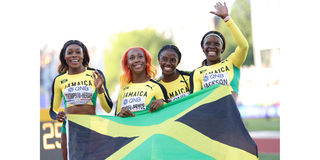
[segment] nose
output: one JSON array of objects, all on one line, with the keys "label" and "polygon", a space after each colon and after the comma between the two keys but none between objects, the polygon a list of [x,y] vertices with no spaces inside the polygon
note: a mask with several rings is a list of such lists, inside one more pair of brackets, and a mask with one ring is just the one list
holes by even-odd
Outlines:
[{"label": "nose", "polygon": [[209,45],[210,48],[215,48],[216,47],[215,44],[211,43]]}]

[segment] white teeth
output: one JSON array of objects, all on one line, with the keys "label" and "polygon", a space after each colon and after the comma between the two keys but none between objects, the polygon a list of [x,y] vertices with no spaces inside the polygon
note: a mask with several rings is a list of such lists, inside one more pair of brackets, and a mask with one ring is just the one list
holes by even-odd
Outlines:
[{"label": "white teeth", "polygon": [[141,67],[143,65],[138,64],[140,65],[135,65],[135,67]]},{"label": "white teeth", "polygon": [[165,72],[166,71],[170,71],[172,69],[168,67],[164,67]]},{"label": "white teeth", "polygon": [[215,55],[217,53],[213,51],[209,51],[208,54],[211,55]]}]

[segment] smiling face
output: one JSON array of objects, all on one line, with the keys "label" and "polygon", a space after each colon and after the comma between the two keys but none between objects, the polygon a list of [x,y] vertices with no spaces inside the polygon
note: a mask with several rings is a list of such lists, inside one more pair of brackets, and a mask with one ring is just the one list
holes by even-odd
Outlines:
[{"label": "smiling face", "polygon": [[178,56],[176,52],[171,49],[168,49],[161,52],[159,58],[159,63],[162,70],[162,74],[169,76],[174,74],[177,66],[179,62]]},{"label": "smiling face", "polygon": [[133,74],[137,74],[141,73],[146,72],[146,59],[144,54],[140,49],[136,48],[137,49],[132,49],[127,55],[127,65],[129,69],[130,69]]},{"label": "smiling face", "polygon": [[84,56],[82,48],[79,45],[75,44],[71,44],[66,48],[65,57],[66,62],[70,69],[77,69],[83,66],[83,62]]},{"label": "smiling face", "polygon": [[212,64],[219,63],[221,60],[221,55],[223,51],[223,47],[222,43],[224,43],[220,40],[221,39],[213,35],[211,36],[207,36],[209,37],[205,38],[203,45],[203,51],[205,54],[208,61],[208,63]]}]

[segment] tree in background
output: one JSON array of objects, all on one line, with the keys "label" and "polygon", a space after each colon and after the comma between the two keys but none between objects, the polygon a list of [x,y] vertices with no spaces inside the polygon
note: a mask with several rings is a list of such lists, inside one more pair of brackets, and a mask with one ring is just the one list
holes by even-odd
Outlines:
[{"label": "tree in background", "polygon": [[[252,36],[251,12],[251,9],[250,0],[235,0],[235,1],[232,6],[232,8],[230,14],[233,19],[240,29],[246,38],[248,42],[249,46],[248,54],[246,59],[243,65],[249,66],[250,65],[254,65],[253,49]],[[223,54],[222,53],[222,58],[224,59],[230,55],[235,49],[237,45],[236,44],[231,34],[231,33],[225,23],[219,17],[218,25],[216,25],[216,30],[222,33],[225,38],[226,42],[226,48]]]},{"label": "tree in background", "polygon": [[127,49],[131,47],[140,46],[147,49],[150,53],[152,57],[152,65],[158,66],[157,56],[158,52],[163,45],[169,44],[173,44],[172,38],[166,38],[163,33],[159,33],[153,29],[148,28],[141,30],[135,30],[128,32],[121,32],[113,36],[111,40],[111,44],[112,48],[104,50],[104,58],[105,74],[107,78],[106,82],[109,90],[112,94],[119,81],[119,77],[121,72],[121,67],[120,62],[123,54]]}]

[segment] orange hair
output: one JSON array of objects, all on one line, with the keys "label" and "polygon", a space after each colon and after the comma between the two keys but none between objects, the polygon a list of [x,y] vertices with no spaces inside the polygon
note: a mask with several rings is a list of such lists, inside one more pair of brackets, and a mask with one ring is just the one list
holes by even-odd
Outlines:
[{"label": "orange hair", "polygon": [[131,81],[132,81],[132,73],[130,69],[128,68],[127,64],[127,60],[128,60],[127,56],[130,51],[134,49],[139,49],[143,52],[146,59],[146,64],[147,62],[146,69],[146,74],[148,78],[154,79],[157,73],[157,71],[156,67],[152,65],[152,59],[150,53],[145,49],[141,47],[131,47],[133,48],[129,48],[124,54],[122,58],[121,63],[122,69],[124,73],[120,76],[120,82],[121,88],[127,84]]}]

